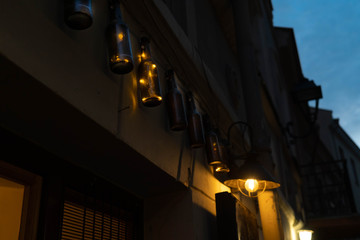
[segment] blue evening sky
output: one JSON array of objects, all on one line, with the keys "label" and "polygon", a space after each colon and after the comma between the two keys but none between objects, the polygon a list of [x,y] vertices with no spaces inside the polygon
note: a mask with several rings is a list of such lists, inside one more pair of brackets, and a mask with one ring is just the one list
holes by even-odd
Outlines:
[{"label": "blue evening sky", "polygon": [[320,100],[320,108],[331,110],[333,111],[333,118],[340,118],[340,124],[355,142],[360,146],[360,0],[272,0],[274,11],[274,26],[289,27],[294,29],[300,59],[304,76],[315,81],[317,85],[321,85],[324,98]]}]

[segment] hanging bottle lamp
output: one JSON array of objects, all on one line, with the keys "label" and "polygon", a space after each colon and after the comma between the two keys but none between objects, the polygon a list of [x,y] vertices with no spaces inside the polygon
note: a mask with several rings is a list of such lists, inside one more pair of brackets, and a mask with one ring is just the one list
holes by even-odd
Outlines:
[{"label": "hanging bottle lamp", "polygon": [[185,129],[187,125],[186,115],[185,113],[182,94],[180,92],[177,87],[175,79],[173,70],[168,70],[166,73],[166,77],[168,89],[167,96],[166,95],[168,113],[169,119],[170,129],[174,131],[180,131]]},{"label": "hanging bottle lamp", "polygon": [[71,28],[77,30],[82,30],[86,29],[92,25],[93,19],[92,9],[91,4],[91,0],[65,0],[64,13],[64,19],[66,24]]},{"label": "hanging bottle lamp", "polygon": [[153,61],[151,57],[150,48],[150,41],[146,38],[142,37],[140,42],[141,54],[141,60],[138,71],[139,82],[140,94],[141,100],[144,106],[149,107],[154,107],[160,105],[162,101],[160,86],[158,75],[157,66]]},{"label": "hanging bottle lamp", "polygon": [[217,135],[213,129],[211,125],[210,120],[208,115],[204,115],[203,118],[205,131],[205,135],[206,151],[208,162],[209,165],[216,165],[222,163],[222,157],[221,150]]},{"label": "hanging bottle lamp", "polygon": [[228,166],[229,160],[229,154],[225,141],[221,139],[219,139],[219,143],[221,156],[222,162],[214,165],[214,168],[215,172],[226,173],[228,173],[230,170]]},{"label": "hanging bottle lamp", "polygon": [[193,96],[191,92],[188,92],[186,96],[187,100],[187,106],[188,126],[189,135],[190,147],[193,148],[200,148],[204,146],[204,135],[203,130],[202,121],[201,117],[196,108],[195,102]]},{"label": "hanging bottle lamp", "polygon": [[134,66],[131,45],[129,30],[126,24],[123,22],[119,0],[110,0],[110,23],[107,30],[108,50],[109,65],[112,72],[119,74],[125,74],[131,72]]}]

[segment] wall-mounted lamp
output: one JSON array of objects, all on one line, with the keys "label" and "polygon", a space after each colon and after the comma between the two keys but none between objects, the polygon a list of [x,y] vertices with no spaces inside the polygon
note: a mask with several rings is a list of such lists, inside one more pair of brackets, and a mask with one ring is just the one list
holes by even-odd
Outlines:
[{"label": "wall-mounted lamp", "polygon": [[112,72],[119,74],[125,74],[131,72],[133,68],[133,60],[129,30],[126,24],[123,22],[122,17],[119,0],[109,0],[110,16],[110,23],[107,30],[108,50],[109,65]]},{"label": "wall-mounted lamp", "polygon": [[92,9],[91,4],[91,0],[65,0],[64,13],[64,19],[66,24],[71,28],[77,30],[83,30],[91,26],[93,21]]},{"label": "wall-mounted lamp", "polygon": [[138,73],[140,93],[141,101],[145,107],[154,107],[160,105],[162,101],[160,86],[158,75],[157,66],[153,61],[151,57],[150,47],[150,43],[149,39],[143,37],[140,42],[141,54],[141,60]]},{"label": "wall-mounted lamp", "polygon": [[[305,133],[301,135],[297,135],[291,132],[291,127],[293,124],[292,122],[288,122],[285,128],[289,135],[293,138],[304,138],[308,136],[312,133],[317,117],[319,104],[319,100],[322,98],[322,94],[321,87],[316,85],[313,80],[309,80],[305,78],[301,82],[297,84],[292,92],[294,99],[299,105],[300,109],[305,117],[309,123],[309,129]],[[308,101],[312,101],[315,100],[315,107],[313,111],[310,111],[308,105],[307,106]],[[306,105],[303,104],[306,103]]]},{"label": "wall-mounted lamp", "polygon": [[204,146],[204,137],[202,121],[201,115],[199,113],[196,108],[195,102],[193,96],[191,92],[188,92],[186,95],[187,110],[188,124],[189,140],[191,149],[192,148],[200,148]]},{"label": "wall-mounted lamp", "polygon": [[252,159],[248,159],[240,168],[231,168],[230,175],[230,179],[225,181],[224,184],[233,189],[237,189],[244,195],[250,197],[256,197],[262,193],[266,190],[274,189],[280,187],[280,184],[276,182],[266,170],[262,166],[257,160]]},{"label": "wall-mounted lamp", "polygon": [[312,238],[313,231],[311,230],[300,230],[298,231],[299,235],[299,239],[302,240],[311,240]]},{"label": "wall-mounted lamp", "polygon": [[179,131],[183,130],[187,127],[187,123],[185,111],[184,107],[182,94],[180,92],[177,88],[177,85],[175,79],[173,70],[168,70],[166,73],[166,78],[167,82],[168,90],[166,97],[167,106],[169,119],[170,129],[174,131]]},{"label": "wall-mounted lamp", "polygon": [[[237,189],[244,195],[250,197],[257,197],[266,190],[274,189],[280,187],[280,184],[275,181],[271,176],[256,159],[252,158],[248,158],[244,164],[239,168],[234,166],[230,168],[229,179],[224,182],[224,184],[233,189]],[[234,126],[238,124],[245,125],[249,131],[250,147],[252,147],[252,130],[249,124],[242,121],[238,121],[231,124],[228,130],[228,144],[230,144],[230,134],[231,130]],[[247,151],[243,142],[244,149],[247,153],[248,156],[257,156],[254,153],[250,154],[252,152],[251,148]],[[243,130],[243,138],[245,134]]]}]

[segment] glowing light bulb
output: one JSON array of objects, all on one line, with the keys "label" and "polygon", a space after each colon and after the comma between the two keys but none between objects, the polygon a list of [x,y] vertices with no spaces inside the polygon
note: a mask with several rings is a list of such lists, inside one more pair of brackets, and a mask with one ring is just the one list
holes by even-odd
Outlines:
[{"label": "glowing light bulb", "polygon": [[118,39],[121,41],[123,41],[124,37],[124,32],[123,34],[122,32],[118,34]]},{"label": "glowing light bulb", "polygon": [[256,192],[258,190],[259,186],[258,181],[255,179],[247,179],[245,183],[245,189],[249,192]]},{"label": "glowing light bulb", "polygon": [[309,230],[300,230],[299,232],[299,236],[300,240],[310,240],[312,239],[312,235],[313,231]]}]

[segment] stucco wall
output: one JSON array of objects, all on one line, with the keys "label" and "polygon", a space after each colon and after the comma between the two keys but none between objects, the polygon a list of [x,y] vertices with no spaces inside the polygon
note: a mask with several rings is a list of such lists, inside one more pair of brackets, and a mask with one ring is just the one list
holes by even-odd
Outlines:
[{"label": "stucco wall", "polygon": [[[109,131],[115,134],[117,123],[117,110],[119,89],[116,83],[107,75],[107,71],[98,61],[94,53],[101,45],[97,44],[90,49],[87,42],[97,43],[103,36],[104,28],[95,24],[91,29],[81,32],[71,32],[64,26],[52,21],[44,12],[50,15],[59,16],[57,8],[41,6],[39,0],[36,4],[26,1],[21,1],[16,4],[12,1],[2,1],[1,5],[0,24],[1,33],[0,44],[0,52],[11,61],[27,72],[65,100],[97,122]],[[59,6],[59,2],[55,1],[53,6]],[[87,37],[77,37],[82,35],[83,33]]]}]

